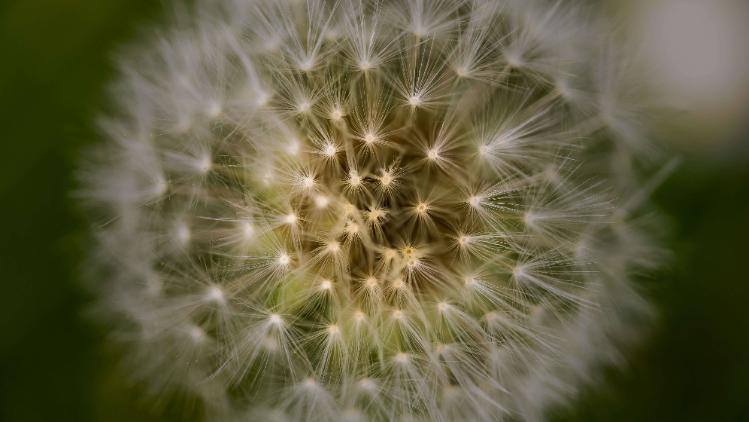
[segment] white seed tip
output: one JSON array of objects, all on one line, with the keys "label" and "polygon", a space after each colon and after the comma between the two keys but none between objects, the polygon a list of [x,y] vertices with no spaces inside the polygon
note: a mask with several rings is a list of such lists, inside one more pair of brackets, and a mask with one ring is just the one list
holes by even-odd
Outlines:
[{"label": "white seed tip", "polygon": [[371,145],[377,142],[378,138],[375,134],[370,131],[364,135],[363,139],[366,144]]},{"label": "white seed tip", "polygon": [[366,319],[366,315],[361,311],[355,311],[353,315],[354,319],[358,324]]},{"label": "white seed tip", "polygon": [[206,335],[203,329],[197,326],[192,325],[194,326],[189,327],[188,334],[192,342],[196,344],[202,343],[206,338]]},{"label": "white seed tip", "polygon": [[303,187],[306,189],[311,189],[315,184],[315,178],[311,176],[306,176],[304,177],[303,177],[301,182]]},{"label": "white seed tip", "polygon": [[205,296],[205,300],[209,302],[220,304],[226,304],[226,299],[224,293],[220,287],[216,286],[212,286],[207,289]]},{"label": "white seed tip", "polygon": [[353,187],[356,187],[360,185],[362,180],[358,173],[356,171],[352,170],[349,175],[348,183]]},{"label": "white seed tip", "polygon": [[297,155],[300,151],[300,143],[297,139],[292,139],[287,144],[285,149],[288,154],[293,156]]},{"label": "white seed tip", "polygon": [[458,238],[458,243],[461,247],[466,246],[472,241],[472,238],[470,236],[466,235],[460,235]]},{"label": "white seed tip", "polygon": [[319,209],[325,208],[329,205],[330,201],[329,198],[323,195],[318,195],[314,197],[315,206]]},{"label": "white seed tip", "polygon": [[290,225],[295,225],[298,219],[298,218],[296,214],[292,212],[282,217],[282,218],[283,223]]},{"label": "white seed tip", "polygon": [[273,313],[274,314],[270,314],[268,319],[270,323],[274,325],[279,326],[283,324],[283,319],[279,314]]},{"label": "white seed tip", "polygon": [[241,224],[241,228],[242,236],[245,240],[249,240],[253,238],[255,231],[255,230],[253,226],[250,222],[242,222]]},{"label": "white seed tip", "polygon": [[375,382],[369,378],[362,378],[357,383],[360,388],[367,391],[371,392],[375,390],[376,390],[377,386]]},{"label": "white seed tip", "polygon": [[190,241],[191,237],[191,231],[189,227],[184,223],[180,223],[176,229],[176,238],[179,244],[184,246]]},{"label": "white seed tip", "polygon": [[327,156],[328,157],[333,157],[337,154],[337,150],[336,146],[330,143],[328,143],[323,147],[322,151],[323,155]]},{"label": "white seed tip", "polygon": [[329,253],[334,254],[339,252],[340,250],[340,243],[337,241],[331,241],[326,244],[326,251]]},{"label": "white seed tip", "polygon": [[317,383],[315,379],[310,377],[308,378],[306,378],[303,382],[303,386],[307,388],[315,388],[317,387]]},{"label": "white seed tip", "polygon": [[403,352],[398,352],[394,357],[394,361],[397,363],[401,364],[405,364],[409,362],[409,358],[410,358],[408,354]]},{"label": "white seed tip", "polygon": [[305,113],[311,110],[311,104],[308,100],[303,100],[298,103],[296,108],[299,113]]},{"label": "white seed tip", "polygon": [[336,107],[330,113],[330,119],[336,122],[341,121],[343,117],[343,112],[340,108]]}]

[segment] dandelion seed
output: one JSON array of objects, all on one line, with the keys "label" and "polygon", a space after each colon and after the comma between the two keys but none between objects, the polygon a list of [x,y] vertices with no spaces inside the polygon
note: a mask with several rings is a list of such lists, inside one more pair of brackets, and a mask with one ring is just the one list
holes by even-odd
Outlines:
[{"label": "dandelion seed", "polygon": [[278,314],[271,314],[268,319],[271,324],[276,326],[280,326],[283,325],[283,321],[282,317]]},{"label": "dandelion seed", "polygon": [[285,224],[290,225],[294,225],[298,222],[298,218],[296,214],[292,212],[282,217],[282,222]]},{"label": "dandelion seed", "polygon": [[290,264],[291,259],[289,255],[285,253],[280,253],[277,259],[278,263],[278,264],[282,266],[286,266]]},{"label": "dandelion seed", "polygon": [[324,146],[322,150],[322,154],[328,157],[335,157],[338,151],[335,145],[329,143]]},{"label": "dandelion seed", "polygon": [[296,108],[299,113],[307,113],[311,108],[311,103],[307,100],[303,100],[298,103]]},{"label": "dandelion seed", "polygon": [[184,223],[180,223],[176,229],[176,238],[179,244],[183,246],[188,244],[192,236],[190,228]]},{"label": "dandelion seed", "polygon": [[326,196],[322,195],[318,195],[314,197],[315,206],[320,209],[326,208],[330,203],[330,199]]},{"label": "dandelion seed", "polygon": [[227,302],[223,291],[217,286],[211,286],[205,294],[205,300],[209,302],[213,302],[217,304],[223,305]]},{"label": "dandelion seed", "polygon": [[449,304],[448,304],[445,302],[439,302],[437,306],[438,310],[442,313],[446,313],[449,309]]},{"label": "dandelion seed", "polygon": [[354,170],[352,170],[349,174],[348,184],[353,187],[357,187],[361,185],[362,180],[358,173]]},{"label": "dandelion seed", "polygon": [[241,225],[241,229],[242,237],[245,241],[252,240],[254,236],[255,232],[255,230],[252,224],[248,222],[242,222]]},{"label": "dandelion seed", "polygon": [[326,246],[326,251],[331,254],[335,254],[339,252],[340,250],[340,243],[336,241],[330,241]]},{"label": "dandelion seed", "polygon": [[427,158],[432,161],[435,161],[440,159],[440,152],[437,148],[432,148],[427,151]]},{"label": "dandelion seed", "polygon": [[353,315],[354,319],[357,323],[361,323],[362,322],[366,319],[366,316],[363,312],[359,311],[355,311]]},{"label": "dandelion seed", "polygon": [[366,144],[371,145],[377,142],[378,138],[377,137],[374,133],[370,132],[367,132],[364,136],[364,138],[363,139]]},{"label": "dandelion seed", "polygon": [[398,352],[393,358],[396,363],[406,365],[404,364],[408,364],[410,360],[410,356],[406,353],[402,352]]},{"label": "dandelion seed", "polygon": [[300,151],[300,144],[298,140],[297,139],[293,139],[288,142],[288,143],[286,147],[286,150],[289,155],[296,156]]},{"label": "dandelion seed", "polygon": [[200,327],[196,326],[191,326],[188,330],[188,335],[191,340],[194,344],[200,344],[206,341],[207,337],[204,331]]},{"label": "dandelion seed", "polygon": [[360,229],[359,225],[353,222],[350,221],[346,223],[344,230],[344,232],[350,235],[354,235],[358,234]]},{"label": "dandelion seed", "polygon": [[377,386],[375,382],[368,378],[364,378],[360,380],[359,380],[357,384],[358,384],[359,388],[368,392],[372,392],[376,391],[377,387]]},{"label": "dandelion seed", "polygon": [[381,176],[379,180],[383,187],[387,188],[388,187],[394,182],[394,178],[391,172],[383,170]]},{"label": "dandelion seed", "polygon": [[332,282],[329,280],[323,280],[320,284],[320,290],[325,291],[326,291],[330,290],[332,286]]},{"label": "dandelion seed", "polygon": [[207,173],[212,169],[213,165],[212,161],[210,156],[205,156],[200,159],[196,166],[201,174],[205,174]]},{"label": "dandelion seed", "polygon": [[470,75],[468,69],[464,66],[457,66],[454,70],[457,76],[461,78],[464,78]]},{"label": "dandelion seed", "polygon": [[331,110],[330,115],[330,119],[336,122],[338,122],[342,120],[343,116],[343,112],[340,108],[336,107]]}]

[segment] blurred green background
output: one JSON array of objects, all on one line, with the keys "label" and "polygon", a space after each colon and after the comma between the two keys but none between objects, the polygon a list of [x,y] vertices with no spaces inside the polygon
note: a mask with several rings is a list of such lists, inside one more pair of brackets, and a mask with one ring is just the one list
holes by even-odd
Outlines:
[{"label": "blurred green background", "polygon": [[[0,145],[0,236],[0,421],[120,421],[183,420],[190,414],[175,407],[163,416],[151,405],[139,399],[138,388],[130,388],[123,373],[116,370],[114,353],[104,345],[105,331],[84,316],[85,305],[91,300],[77,274],[86,247],[85,222],[70,193],[74,188],[73,171],[81,151],[98,140],[92,122],[96,113],[107,105],[105,85],[113,76],[113,53],[117,47],[161,19],[162,5],[152,0],[0,0]],[[658,308],[660,320],[647,340],[632,353],[625,369],[604,371],[605,383],[586,390],[575,407],[557,413],[558,421],[612,420],[617,421],[749,421],[749,146],[746,130],[721,144],[682,149],[683,165],[656,194],[656,203],[671,219],[671,245],[676,257],[667,271],[645,285]]]}]

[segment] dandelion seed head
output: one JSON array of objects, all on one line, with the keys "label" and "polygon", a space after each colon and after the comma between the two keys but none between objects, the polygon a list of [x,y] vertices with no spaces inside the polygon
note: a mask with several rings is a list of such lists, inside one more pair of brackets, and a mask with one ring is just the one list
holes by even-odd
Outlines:
[{"label": "dandelion seed head", "polygon": [[619,80],[620,57],[594,6],[538,1],[442,0],[254,0],[196,0],[191,19],[182,19],[124,61],[114,112],[100,124],[108,141],[82,172],[83,197],[106,222],[94,224],[100,307],[134,353],[133,378],[152,386],[156,395],[190,392],[210,420],[417,420],[539,420],[552,405],[568,403],[601,363],[613,362],[619,357],[622,333],[636,333],[635,322],[647,315],[647,304],[631,286],[631,275],[658,266],[659,248],[635,216],[648,195],[637,172],[654,165],[654,147],[635,128],[645,127],[624,99],[640,99],[629,80]]}]

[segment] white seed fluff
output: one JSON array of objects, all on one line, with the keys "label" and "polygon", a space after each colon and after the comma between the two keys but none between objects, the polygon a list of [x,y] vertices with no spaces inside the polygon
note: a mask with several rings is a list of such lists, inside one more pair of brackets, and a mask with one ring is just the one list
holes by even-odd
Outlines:
[{"label": "white seed fluff", "polygon": [[96,225],[96,260],[100,265],[100,304],[129,348],[134,377],[146,380],[156,396],[186,392],[202,403],[208,420],[371,421],[478,421],[542,419],[550,405],[566,403],[600,365],[617,360],[620,345],[637,332],[635,323],[648,309],[630,282],[632,272],[658,264],[659,252],[632,217],[644,197],[630,165],[651,149],[642,137],[633,99],[605,26],[592,21],[595,13],[566,1],[475,0],[198,0],[194,10],[180,14],[177,23],[123,60],[114,113],[101,124],[108,139],[83,176],[84,194],[108,223]]}]

